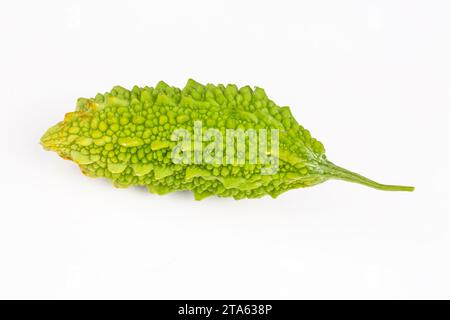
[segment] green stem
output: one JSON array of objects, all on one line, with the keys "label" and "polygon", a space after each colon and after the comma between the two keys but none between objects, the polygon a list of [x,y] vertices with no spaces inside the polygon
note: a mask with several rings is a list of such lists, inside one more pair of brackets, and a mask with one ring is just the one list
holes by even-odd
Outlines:
[{"label": "green stem", "polygon": [[388,191],[407,191],[409,192],[414,191],[414,187],[410,186],[392,185],[381,184],[358,174],[338,166],[330,162],[328,162],[322,167],[325,172],[329,174],[332,178],[360,184],[368,186],[376,189]]}]

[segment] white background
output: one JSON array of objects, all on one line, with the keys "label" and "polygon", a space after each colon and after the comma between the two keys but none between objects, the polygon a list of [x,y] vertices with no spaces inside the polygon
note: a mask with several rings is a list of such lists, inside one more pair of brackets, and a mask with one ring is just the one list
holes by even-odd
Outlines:
[{"label": "white background", "polygon": [[[0,159],[1,163],[0,244],[0,298],[233,298],[237,299],[314,298],[450,298],[449,136],[450,102],[450,1],[78,1],[2,1],[0,5],[0,81],[1,92]],[[262,87],[278,105],[290,105],[297,120],[325,145],[330,161],[384,183],[416,185],[415,193],[382,192],[346,182],[330,181],[310,189],[292,190],[276,199],[236,200],[212,197],[196,203],[190,193],[177,193],[164,196],[151,195],[138,188],[114,189],[108,181],[84,177],[76,165],[42,149],[38,142],[44,131],[74,109],[77,97],[91,97],[115,86],[154,85],[160,80],[181,87],[191,77],[202,83],[232,83]]]}]

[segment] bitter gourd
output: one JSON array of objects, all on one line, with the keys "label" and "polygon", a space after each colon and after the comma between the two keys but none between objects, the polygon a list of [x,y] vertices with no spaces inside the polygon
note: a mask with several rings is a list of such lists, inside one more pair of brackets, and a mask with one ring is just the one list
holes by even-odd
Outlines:
[{"label": "bitter gourd", "polygon": [[213,195],[237,198],[257,198],[267,195],[276,197],[287,190],[315,185],[330,179],[339,179],[358,183],[382,190],[399,191],[413,191],[413,187],[380,184],[335,165],[326,159],[323,144],[311,137],[310,132],[297,123],[288,107],[280,107],[270,100],[263,89],[246,86],[238,88],[234,85],[203,85],[191,79],[183,89],[172,87],[161,81],[154,87],[134,87],[130,90],[117,86],[107,93],[89,99],[81,98],[77,101],[76,111],[67,113],[62,121],[47,130],[40,141],[45,149],[55,151],[63,158],[76,162],[84,174],[93,177],[105,177],[111,179],[116,187],[126,187],[135,185],[146,186],[151,193],[163,194],[178,190],[191,190],[197,200]]}]

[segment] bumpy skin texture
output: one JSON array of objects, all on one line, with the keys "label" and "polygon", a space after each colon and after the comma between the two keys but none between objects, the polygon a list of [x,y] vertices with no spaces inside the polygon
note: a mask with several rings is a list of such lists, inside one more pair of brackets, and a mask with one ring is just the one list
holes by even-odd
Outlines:
[{"label": "bumpy skin texture", "polygon": [[[280,107],[268,98],[264,90],[257,87],[253,90],[248,86],[238,88],[234,85],[202,85],[190,79],[182,90],[160,81],[155,88],[150,87],[140,88],[136,86],[130,91],[118,86],[109,92],[91,99],[79,98],[75,112],[67,113],[63,121],[50,128],[40,140],[45,149],[55,151],[62,157],[76,162],[86,176],[110,178],[118,188],[136,185],[146,186],[151,193],[163,194],[179,190],[192,190],[197,201],[211,195],[236,198],[257,198],[267,195],[275,197],[287,190],[315,185],[331,178],[361,183],[378,189],[411,191],[412,187],[382,185],[334,165],[326,159],[323,144],[311,137],[310,132],[297,123],[288,107]],[[171,141],[171,135],[177,127],[193,132],[194,121],[202,121],[203,129],[218,128],[224,137],[226,129],[279,129],[279,165],[277,173],[272,175],[261,175],[261,164],[255,164],[176,164],[172,162],[171,151],[176,142]]]}]

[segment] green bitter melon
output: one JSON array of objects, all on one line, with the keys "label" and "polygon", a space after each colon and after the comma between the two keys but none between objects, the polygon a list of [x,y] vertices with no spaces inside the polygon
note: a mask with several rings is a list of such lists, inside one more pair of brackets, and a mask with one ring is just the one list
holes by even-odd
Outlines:
[{"label": "green bitter melon", "polygon": [[[40,140],[45,149],[55,151],[63,158],[76,162],[84,174],[91,177],[103,177],[111,179],[116,187],[146,186],[151,193],[164,194],[179,190],[191,190],[197,200],[213,195],[237,198],[257,198],[267,195],[275,197],[288,190],[316,185],[330,179],[338,179],[358,183],[381,190],[398,191],[413,191],[413,187],[381,184],[335,165],[326,159],[323,144],[311,137],[310,132],[297,123],[288,107],[280,107],[270,100],[263,89],[246,86],[238,88],[234,85],[203,85],[191,79],[183,89],[172,87],[161,81],[154,87],[134,87],[131,91],[116,85],[110,92],[89,99],[81,98],[77,101],[76,111],[67,113],[62,121],[47,130]],[[182,128],[194,136],[196,123],[201,123],[203,132],[212,127],[225,138],[228,129],[247,131],[269,130],[267,135],[268,145],[273,144],[269,136],[278,134],[276,158],[278,166],[271,172],[264,172],[268,163],[249,161],[250,152],[243,156],[244,162],[230,162],[224,157],[214,159],[219,161],[204,163],[194,158],[199,147],[205,149],[210,142],[183,140],[188,149],[192,146],[193,156],[189,155],[181,161],[174,161],[173,152],[179,142],[175,141],[173,135],[176,130]],[[214,151],[222,151],[231,146],[222,141]],[[245,144],[249,147],[250,138],[246,136]],[[267,149],[268,157],[271,150]]]}]

